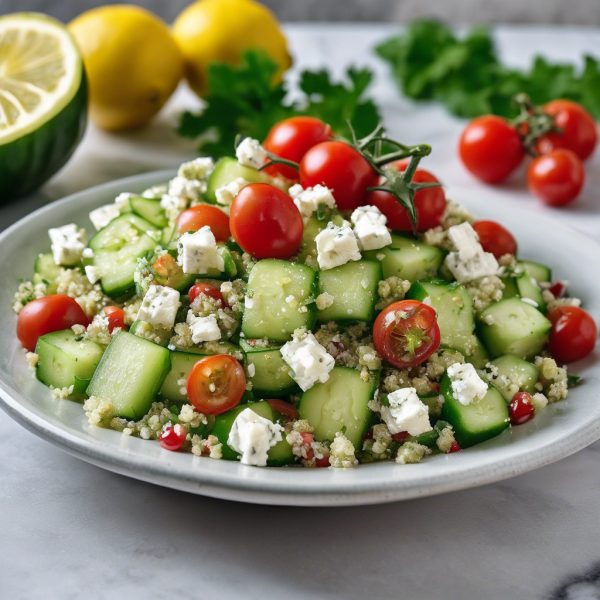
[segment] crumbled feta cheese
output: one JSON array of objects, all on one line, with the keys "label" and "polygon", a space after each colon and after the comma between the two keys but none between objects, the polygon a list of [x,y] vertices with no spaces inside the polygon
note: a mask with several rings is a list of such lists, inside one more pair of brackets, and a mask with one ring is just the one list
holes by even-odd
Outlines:
[{"label": "crumbled feta cheese", "polygon": [[380,249],[392,243],[390,232],[386,227],[387,219],[376,206],[360,206],[352,213],[351,220],[354,225],[354,232],[358,240],[359,246],[361,250],[373,250]]},{"label": "crumbled feta cheese", "polygon": [[422,402],[418,396],[415,388],[412,387],[408,388],[402,388],[395,391],[388,395],[389,406],[381,406],[381,417],[392,434],[396,434],[402,432],[407,432],[412,436],[417,436],[432,429],[429,421],[428,410],[427,406]]},{"label": "crumbled feta cheese", "polygon": [[174,221],[179,215],[182,212],[186,209],[188,203],[186,199],[182,197],[164,194],[160,201],[160,206],[164,209],[167,216],[169,220]]},{"label": "crumbled feta cheese", "polygon": [[172,288],[156,285],[150,285],[135,319],[147,322],[155,326],[167,328],[172,328],[180,305],[180,293]]},{"label": "crumbled feta cheese", "polygon": [[232,425],[227,442],[233,450],[241,454],[241,464],[267,466],[268,450],[282,440],[283,429],[280,425],[262,417],[249,408],[247,408],[238,414]]},{"label": "crumbled feta cheese", "polygon": [[459,283],[465,283],[482,277],[494,275],[498,272],[499,266],[497,261],[493,254],[484,251],[480,243],[476,232],[467,221],[449,228],[447,233],[456,251],[450,252],[444,262]]},{"label": "crumbled feta cheese", "polygon": [[224,270],[224,261],[218,249],[214,235],[208,226],[205,226],[196,232],[188,232],[183,234],[178,241],[178,256],[177,263],[182,266],[184,274],[207,274],[211,269]]},{"label": "crumbled feta cheese", "polygon": [[260,294],[255,293],[251,296],[253,297],[245,296],[244,305],[246,309],[251,309],[258,310],[260,307]]},{"label": "crumbled feta cheese", "polygon": [[335,200],[330,189],[321,185],[316,186],[303,189],[293,197],[294,202],[304,219],[307,220],[314,212],[318,210],[319,205],[323,204],[331,208],[335,208]]},{"label": "crumbled feta cheese", "polygon": [[201,157],[185,163],[184,163],[179,167],[177,175],[180,177],[187,179],[194,179],[202,181],[206,180],[214,168],[215,164],[213,159],[209,157]]},{"label": "crumbled feta cheese", "polygon": [[252,138],[246,137],[238,145],[236,149],[236,156],[240,165],[252,168],[257,169],[264,165],[267,160],[267,154],[264,148],[260,144],[258,140]]},{"label": "crumbled feta cheese", "polygon": [[82,253],[82,258],[93,258],[94,256],[94,251],[90,248],[85,248]]},{"label": "crumbled feta cheese", "polygon": [[288,191],[288,195],[293,199],[294,199],[301,194],[304,190],[303,186],[298,183],[291,186]]},{"label": "crumbled feta cheese", "polygon": [[330,222],[325,229],[318,234],[315,239],[318,253],[317,258],[320,268],[324,270],[333,268],[345,264],[350,261],[356,261],[361,259],[361,256],[355,235],[348,222],[344,221],[343,225],[339,227]]},{"label": "crumbled feta cheese", "polygon": [[543,393],[539,393],[539,392],[532,395],[532,399],[531,402],[534,408],[536,413],[540,412],[542,410],[548,405],[548,399]]},{"label": "crumbled feta cheese", "polygon": [[205,190],[206,192],[206,182],[177,176],[170,181],[169,183],[167,195],[169,196],[182,198],[188,201],[197,201]]},{"label": "crumbled feta cheese", "polygon": [[187,316],[186,321],[190,328],[192,339],[192,341],[196,344],[209,341],[215,341],[221,339],[221,331],[218,325],[216,315],[212,314],[204,317],[196,317],[191,309],[189,310]]},{"label": "crumbled feta cheese", "polygon": [[116,205],[120,212],[127,212],[130,208],[130,199],[136,195],[134,194],[125,192],[118,195],[115,200],[114,204]]},{"label": "crumbled feta cheese", "polygon": [[118,206],[114,203],[112,204],[104,205],[94,210],[89,213],[89,218],[94,227],[97,231],[105,227],[113,220],[120,216],[120,211]]},{"label": "crumbled feta cheese", "polygon": [[486,394],[488,390],[488,385],[479,376],[473,365],[469,363],[456,363],[447,368],[447,373],[451,381],[451,385],[454,396],[457,401],[465,406],[482,399]]},{"label": "crumbled feta cheese", "polygon": [[335,360],[317,340],[313,334],[311,332],[301,340],[295,339],[286,343],[280,350],[282,356],[284,360],[293,371],[292,377],[303,391],[309,390],[317,381],[323,383],[329,379],[329,373],[335,365]]},{"label": "crumbled feta cheese", "polygon": [[225,185],[219,188],[215,192],[215,196],[218,203],[224,206],[230,206],[241,189],[250,183],[250,182],[243,178],[239,177]]},{"label": "crumbled feta cheese", "polygon": [[84,269],[87,277],[91,284],[95,284],[100,280],[102,276],[99,268],[91,265],[84,266]]},{"label": "crumbled feta cheese", "polygon": [[55,265],[72,266],[78,263],[81,259],[83,251],[86,246],[86,233],[85,229],[80,229],[74,224],[70,224],[57,228],[51,228],[48,232],[51,242],[51,248],[53,255]]}]

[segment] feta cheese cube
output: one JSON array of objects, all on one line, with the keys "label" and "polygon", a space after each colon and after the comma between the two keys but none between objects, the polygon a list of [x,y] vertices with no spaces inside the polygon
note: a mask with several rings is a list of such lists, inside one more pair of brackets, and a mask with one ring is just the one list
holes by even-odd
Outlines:
[{"label": "feta cheese cube", "polygon": [[182,267],[185,274],[208,274],[211,269],[224,270],[224,261],[219,251],[214,235],[208,226],[205,226],[196,232],[183,234],[178,241],[178,257],[177,262]]},{"label": "feta cheese cube", "polygon": [[82,253],[82,257],[85,258],[93,258],[94,256],[94,251],[90,248],[85,248]]},{"label": "feta cheese cube", "polygon": [[298,196],[303,192],[304,192],[304,189],[302,185],[298,183],[296,183],[290,187],[288,191],[288,195],[293,199],[294,199]]},{"label": "feta cheese cube", "polygon": [[170,181],[169,183],[167,195],[182,198],[188,201],[195,201],[199,200],[200,196],[206,189],[206,182],[177,176]]},{"label": "feta cheese cube", "polygon": [[445,264],[460,284],[465,283],[483,277],[497,274],[499,269],[498,263],[494,255],[483,250],[476,232],[467,221],[458,225],[449,228],[447,233],[449,239],[457,250],[449,253],[445,260]]},{"label": "feta cheese cube", "polygon": [[180,177],[187,179],[194,179],[202,181],[206,181],[211,172],[213,171],[215,164],[213,159],[209,157],[201,157],[185,163],[184,163],[179,167],[177,175]]},{"label": "feta cheese cube", "polygon": [[417,394],[416,389],[411,387],[397,390],[388,395],[389,406],[381,406],[381,417],[392,434],[396,434],[402,432],[406,432],[412,436],[417,436],[432,429],[429,419],[428,407],[421,401]]},{"label": "feta cheese cube", "polygon": [[229,183],[225,186],[218,188],[215,192],[216,199],[218,203],[224,206],[230,206],[235,198],[242,188],[249,184],[250,182],[243,178],[239,177]]},{"label": "feta cheese cube", "polygon": [[100,269],[95,266],[89,265],[84,267],[85,273],[87,277],[91,284],[97,283],[101,278]]},{"label": "feta cheese cube", "polygon": [[255,292],[252,297],[246,296],[245,297],[245,302],[244,300],[245,308],[248,309],[259,309],[260,307],[260,294],[259,294]]},{"label": "feta cheese cube", "polygon": [[118,206],[114,203],[112,204],[104,205],[90,212],[89,215],[90,220],[97,231],[105,227],[113,220],[120,216],[120,211]]},{"label": "feta cheese cube", "polygon": [[205,317],[198,317],[190,310],[187,315],[186,321],[190,329],[192,337],[192,341],[196,344],[208,341],[215,341],[221,339],[222,334],[218,326],[216,315],[212,314]]},{"label": "feta cheese cube", "polygon": [[323,383],[329,379],[329,373],[335,365],[335,360],[317,340],[313,334],[309,333],[303,340],[293,340],[286,343],[280,350],[282,356],[284,360],[293,371],[292,377],[303,391],[309,390],[317,381]]},{"label": "feta cheese cube", "polygon": [[252,138],[246,137],[238,144],[236,151],[236,156],[240,165],[256,169],[258,169],[267,162],[267,154],[264,148],[260,144],[258,140]]},{"label": "feta cheese cube", "polygon": [[358,243],[361,250],[371,250],[380,249],[392,243],[390,232],[386,226],[387,218],[376,206],[363,206],[358,208],[352,213],[351,220],[354,225],[354,232],[358,240]]},{"label": "feta cheese cube", "polygon": [[344,221],[343,225],[339,227],[330,222],[325,229],[318,234],[315,239],[317,247],[317,260],[319,265],[322,270],[330,269],[345,264],[350,261],[356,261],[361,259],[361,256],[355,235],[348,222]]},{"label": "feta cheese cube", "polygon": [[127,212],[130,208],[129,200],[136,195],[131,193],[123,192],[116,197],[114,204],[116,205],[120,212]]},{"label": "feta cheese cube", "polygon": [[169,329],[173,327],[177,312],[180,306],[180,293],[172,288],[153,284],[149,286],[137,315],[136,320],[144,321],[155,326]]},{"label": "feta cheese cube", "polygon": [[80,229],[74,224],[70,224],[57,228],[51,228],[48,232],[51,242],[51,248],[55,264],[57,265],[70,266],[76,265],[81,259],[83,251],[86,247],[86,233],[85,229]]},{"label": "feta cheese cube", "polygon": [[486,394],[488,390],[488,384],[481,379],[473,365],[468,363],[456,363],[447,368],[447,373],[451,381],[451,385],[454,396],[457,401],[465,406],[482,399]]},{"label": "feta cheese cube", "polygon": [[227,442],[233,450],[241,454],[241,463],[246,465],[267,466],[268,450],[282,440],[283,428],[278,424],[258,415],[252,409],[248,408],[238,414],[232,425]]},{"label": "feta cheese cube", "polygon": [[331,208],[335,208],[335,200],[329,188],[321,185],[307,188],[298,193],[293,196],[294,203],[298,208],[305,221],[309,219],[314,212],[318,210],[319,205],[323,204]]}]

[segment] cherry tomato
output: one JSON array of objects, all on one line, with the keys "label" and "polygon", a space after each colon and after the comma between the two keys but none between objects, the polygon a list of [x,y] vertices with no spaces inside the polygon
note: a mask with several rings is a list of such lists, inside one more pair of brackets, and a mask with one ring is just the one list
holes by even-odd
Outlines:
[{"label": "cherry tomato", "polygon": [[23,307],[18,316],[17,325],[17,336],[23,346],[29,351],[34,352],[39,337],[52,332],[68,329],[76,324],[88,326],[89,320],[82,308],[73,298],[65,295],[49,295],[30,302]]},{"label": "cherry tomato", "polygon": [[269,399],[267,401],[273,410],[280,413],[286,417],[291,420],[296,420],[298,416],[298,410],[291,404],[282,400],[278,399]]},{"label": "cherry tomato", "polygon": [[126,328],[124,320],[125,320],[125,312],[121,308],[114,306],[108,306],[103,308],[103,310],[108,319],[108,325],[109,331],[112,335],[114,329],[120,328],[121,330],[125,330]]},{"label": "cherry tomato", "polygon": [[405,442],[410,436],[409,432],[403,431],[402,431],[395,434],[392,434],[392,439],[396,442],[401,444]]},{"label": "cherry tomato", "polygon": [[153,267],[156,272],[156,282],[162,285],[175,288],[183,285],[187,278],[183,271],[182,267],[177,263],[174,257],[169,254],[164,254],[154,262]]},{"label": "cherry tomato", "polygon": [[[307,116],[298,116],[281,121],[272,127],[263,144],[264,148],[277,156],[294,162],[299,163],[308,150],[314,146],[331,138],[332,133],[329,125],[318,119]],[[281,165],[274,165],[265,170],[272,174],[280,174],[289,179],[297,180],[299,176],[298,171],[292,167]]]},{"label": "cherry tomato", "polygon": [[158,437],[159,444],[166,450],[175,451],[179,450],[185,442],[187,437],[187,429],[181,424],[175,424],[177,425],[165,427],[159,434]]},{"label": "cherry tomato", "polygon": [[226,241],[231,235],[229,224],[229,217],[221,210],[215,206],[199,204],[188,209],[181,213],[177,219],[177,226],[179,233],[191,232],[195,232],[205,226],[209,226],[217,242],[222,241]]},{"label": "cherry tomato", "polygon": [[534,159],[528,168],[527,179],[528,186],[531,192],[546,204],[552,206],[563,206],[573,201],[579,194],[584,184],[585,178],[585,172],[580,158],[570,150],[559,148]]},{"label": "cherry tomato", "polygon": [[453,440],[451,444],[450,448],[447,453],[452,453],[457,452],[462,450],[458,443],[457,444],[456,440]]},{"label": "cherry tomato", "polygon": [[384,360],[400,369],[413,367],[425,361],[440,345],[440,331],[437,321],[435,309],[416,300],[403,300],[392,304],[379,314],[374,324],[373,337],[375,348]]},{"label": "cherry tomato", "polygon": [[509,405],[509,411],[510,421],[512,425],[517,425],[525,423],[534,417],[535,409],[532,403],[532,398],[530,394],[526,392],[518,392],[513,397]]},{"label": "cherry tomato", "polygon": [[596,323],[589,313],[578,307],[572,306],[561,306],[554,309],[547,317],[552,323],[548,348],[552,356],[560,363],[565,363],[579,360],[587,356],[593,351],[598,335]]},{"label": "cherry tomato", "polygon": [[563,131],[559,134],[554,132],[539,139],[537,143],[537,150],[542,154],[546,154],[557,148],[565,148],[574,152],[583,161],[591,155],[595,148],[597,141],[597,127],[594,119],[588,111],[580,104],[567,100],[555,100],[542,107],[543,112],[553,115],[556,126]]},{"label": "cherry tomato", "polygon": [[330,455],[328,455],[321,458],[319,458],[315,459],[315,467],[318,468],[326,468],[330,466]]},{"label": "cherry tomato", "polygon": [[188,377],[186,389],[191,404],[200,412],[205,414],[218,415],[227,411],[238,405],[246,387],[246,381],[244,369],[236,359],[229,355],[213,355],[200,360],[193,367]]},{"label": "cherry tomato", "polygon": [[197,297],[201,294],[203,294],[221,302],[222,307],[228,306],[223,297],[220,291],[216,288],[210,285],[202,283],[200,283],[191,287],[188,293],[189,299],[191,305]]},{"label": "cherry tomato", "polygon": [[516,129],[505,120],[497,116],[487,115],[477,118],[470,122],[462,133],[459,144],[459,155],[466,168],[479,179],[489,183],[497,183],[507,178],[523,161],[525,154],[521,139]]},{"label": "cherry tomato", "polygon": [[337,206],[341,210],[353,210],[366,202],[367,188],[374,184],[376,173],[367,160],[356,150],[346,143],[337,141],[327,141],[313,147],[305,154],[300,163],[300,178],[303,188],[311,187],[320,184],[332,189]]},{"label": "cherry tomato", "polygon": [[259,259],[273,258],[285,259],[295,253],[300,244],[304,228],[301,214],[291,198],[283,191],[271,185],[260,183],[247,185],[239,192],[231,206],[230,215],[231,232],[234,238],[244,251]]},{"label": "cherry tomato", "polygon": [[[414,199],[417,216],[417,231],[424,231],[440,225],[446,206],[446,199],[442,186],[418,191],[415,195]],[[369,194],[367,202],[378,207],[387,218],[387,226],[396,231],[409,231],[413,230],[407,211],[392,194],[379,191],[374,191]],[[419,183],[439,183],[438,179],[428,171],[421,169],[417,169],[411,181]],[[393,168],[404,172],[409,162],[404,160],[391,163],[385,168]],[[386,181],[384,177],[378,180],[378,185],[384,185]]]},{"label": "cherry tomato", "polygon": [[506,254],[515,254],[517,249],[516,240],[508,230],[498,223],[493,221],[479,221],[473,224],[473,228],[478,234],[481,245],[485,251],[493,254],[497,259]]}]

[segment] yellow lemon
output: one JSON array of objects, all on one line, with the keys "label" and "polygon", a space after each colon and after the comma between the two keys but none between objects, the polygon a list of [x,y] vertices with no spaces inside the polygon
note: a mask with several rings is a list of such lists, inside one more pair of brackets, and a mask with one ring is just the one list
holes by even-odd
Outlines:
[{"label": "yellow lemon", "polygon": [[292,61],[287,49],[287,42],[273,13],[262,4],[253,0],[197,0],[180,14],[173,25],[173,34],[184,56],[186,67],[186,76],[193,90],[201,97],[207,90],[207,70],[211,62],[224,62],[234,65],[239,64],[244,50],[256,48],[262,49],[279,64],[280,69],[277,75],[280,78],[284,71],[291,66]]},{"label": "yellow lemon", "polygon": [[90,117],[99,127],[110,130],[120,130],[143,125],[151,119],[170,97],[183,75],[183,57],[166,24],[150,12],[132,5],[109,5],[87,11],[72,21],[68,26],[81,50],[88,79],[90,98]]}]

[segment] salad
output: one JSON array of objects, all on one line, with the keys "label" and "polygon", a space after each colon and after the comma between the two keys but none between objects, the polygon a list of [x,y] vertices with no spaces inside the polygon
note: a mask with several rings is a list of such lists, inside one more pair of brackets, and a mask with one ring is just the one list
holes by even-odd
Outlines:
[{"label": "salad", "polygon": [[58,398],[81,400],[90,424],[160,443],[164,449],[259,466],[347,467],[388,459],[400,464],[416,463],[429,454],[458,452],[534,418],[549,403],[563,400],[580,378],[568,374],[564,363],[582,358],[592,352],[597,335],[595,322],[567,293],[567,282],[553,280],[550,267],[518,256],[515,238],[499,223],[475,219],[465,208],[447,199],[435,176],[418,166],[431,149],[427,145],[407,146],[388,139],[380,128],[362,140],[337,140],[327,125],[315,118],[295,117],[277,124],[262,145],[250,137],[237,142],[235,158],[200,158],[181,165],[175,179],[139,194],[126,192],[89,214],[94,234],[73,223],[49,230],[50,252],[37,256],[33,279],[20,284],[14,300],[18,335],[37,378]]}]

